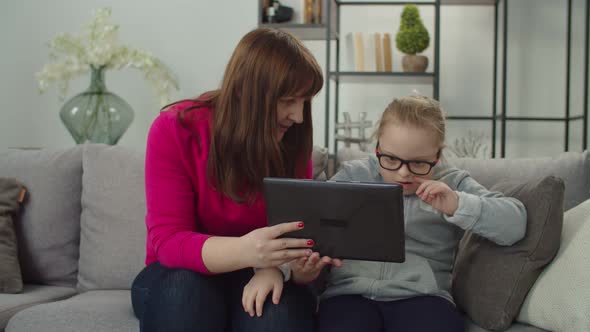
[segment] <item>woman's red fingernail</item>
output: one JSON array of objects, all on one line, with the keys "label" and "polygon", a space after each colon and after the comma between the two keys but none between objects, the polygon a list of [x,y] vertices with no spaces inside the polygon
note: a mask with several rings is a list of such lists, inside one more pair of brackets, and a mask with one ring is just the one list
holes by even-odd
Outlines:
[{"label": "woman's red fingernail", "polygon": [[305,223],[302,222],[298,223],[298,227],[301,228],[305,227],[304,226],[304,224]]},{"label": "woman's red fingernail", "polygon": [[313,246],[314,245],[314,241],[312,240],[308,240],[307,243],[308,246]]}]

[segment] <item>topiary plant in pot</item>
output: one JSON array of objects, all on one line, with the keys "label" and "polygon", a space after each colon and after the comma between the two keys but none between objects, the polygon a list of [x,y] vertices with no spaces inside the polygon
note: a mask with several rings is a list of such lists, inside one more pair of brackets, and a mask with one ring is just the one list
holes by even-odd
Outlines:
[{"label": "topiary plant in pot", "polygon": [[405,72],[424,72],[428,66],[428,57],[416,54],[422,52],[429,46],[430,40],[429,34],[420,17],[419,10],[415,5],[405,5],[401,17],[401,22],[399,30],[396,36],[396,46],[398,50],[405,54],[402,60],[402,67]]}]

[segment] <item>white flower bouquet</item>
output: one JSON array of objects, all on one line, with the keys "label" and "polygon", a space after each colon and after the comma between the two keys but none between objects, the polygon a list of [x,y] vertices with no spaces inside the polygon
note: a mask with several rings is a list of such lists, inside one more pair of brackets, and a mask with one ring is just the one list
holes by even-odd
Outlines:
[{"label": "white flower bouquet", "polygon": [[60,97],[64,98],[67,93],[69,81],[74,77],[88,73],[91,68],[98,69],[120,69],[128,67],[136,68],[142,71],[158,97],[161,105],[166,105],[169,101],[172,88],[178,90],[178,83],[169,69],[157,58],[145,51],[130,48],[119,44],[118,39],[119,26],[108,22],[112,11],[108,8],[103,8],[95,11],[94,19],[85,28],[86,35],[80,36],[75,36],[65,33],[54,38],[49,45],[51,58],[57,61],[46,65],[36,75],[41,93],[45,91],[51,83],[56,82],[59,87]]}]

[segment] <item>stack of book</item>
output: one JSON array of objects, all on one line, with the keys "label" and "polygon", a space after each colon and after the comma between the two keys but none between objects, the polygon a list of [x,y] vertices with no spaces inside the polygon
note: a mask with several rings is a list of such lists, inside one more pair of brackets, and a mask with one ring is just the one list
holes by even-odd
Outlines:
[{"label": "stack of book", "polygon": [[393,72],[392,60],[391,33],[369,33],[355,32],[347,35],[347,42],[351,50],[349,53],[349,57],[353,59],[352,63],[355,71],[366,71],[389,72]]},{"label": "stack of book", "polygon": [[322,4],[323,0],[303,0],[304,4],[303,24],[322,24]]}]

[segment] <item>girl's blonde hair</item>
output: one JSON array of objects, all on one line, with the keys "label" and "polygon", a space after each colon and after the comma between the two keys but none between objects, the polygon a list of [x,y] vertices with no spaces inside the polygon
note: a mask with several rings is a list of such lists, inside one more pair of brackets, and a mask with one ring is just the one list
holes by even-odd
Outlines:
[{"label": "girl's blonde hair", "polygon": [[419,94],[414,96],[408,96],[393,100],[387,107],[383,113],[381,118],[378,123],[377,129],[373,135],[374,139],[379,139],[386,125],[392,124],[409,125],[429,130],[435,134],[439,148],[443,148],[445,140],[445,116],[438,102],[431,98]]}]

